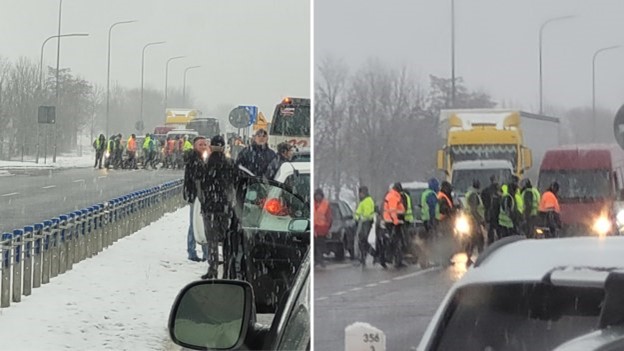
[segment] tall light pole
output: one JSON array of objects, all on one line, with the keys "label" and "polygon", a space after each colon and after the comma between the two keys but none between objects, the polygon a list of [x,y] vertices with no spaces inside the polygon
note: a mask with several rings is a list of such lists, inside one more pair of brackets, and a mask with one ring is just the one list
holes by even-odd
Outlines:
[{"label": "tall light pole", "polygon": [[168,67],[170,62],[177,59],[181,59],[187,57],[185,56],[175,56],[177,57],[172,57],[168,59],[166,63],[165,78],[164,98],[165,110],[168,106]]},{"label": "tall light pole", "polygon": [[592,132],[592,141],[596,142],[596,105],[595,82],[595,72],[596,60],[599,53],[614,49],[619,48],[623,45],[616,45],[602,48],[595,51],[593,55],[592,62],[592,119],[593,123]]},{"label": "tall light pole", "polygon": [[455,80],[455,0],[451,0],[451,67],[451,78],[452,82],[451,99],[451,108],[455,108],[456,89]]},{"label": "tall light pole", "polygon": [[569,15],[567,16],[556,17],[545,21],[540,27],[539,34],[539,113],[543,115],[543,80],[542,59],[542,55],[543,33],[544,27],[548,24],[552,22],[572,18],[576,16],[572,15]]},{"label": "tall light pole", "polygon": [[[39,84],[40,88],[42,87],[43,83],[43,66],[44,48],[46,43],[50,40],[54,38],[58,38],[59,36],[57,35],[53,35],[55,36],[51,36],[44,40],[41,47],[40,61],[39,70]],[[70,34],[64,34],[59,37],[66,37],[85,36],[89,36],[89,34],[85,33],[74,33]]]},{"label": "tall light pole", "polygon": [[183,85],[183,99],[185,106],[186,104],[186,75],[189,70],[201,67],[202,66],[189,66],[191,67],[187,67],[184,72]]},{"label": "tall light pole", "polygon": [[57,117],[54,126],[54,146],[53,163],[57,162],[56,161],[57,145],[57,127],[56,127],[58,119],[59,109],[59,88],[58,90],[59,82],[59,76],[60,54],[61,32],[61,26],[62,4],[62,0],[59,0],[59,8],[58,25],[57,53],[56,70],[55,99],[56,113]]},{"label": "tall light pole", "polygon": [[127,24],[137,22],[137,20],[130,20],[128,21],[122,21],[114,23],[109,27],[108,38],[107,62],[107,77],[106,100],[106,137],[109,138],[109,113],[110,91],[110,74],[111,40],[111,36],[112,30],[115,26],[123,24]]},{"label": "tall light pole", "polygon": [[145,50],[150,46],[158,45],[166,43],[165,41],[161,41],[159,42],[152,42],[147,44],[143,47],[142,54],[141,76],[141,81],[140,102],[140,113],[141,131],[143,128],[143,108],[144,86],[144,64]]}]

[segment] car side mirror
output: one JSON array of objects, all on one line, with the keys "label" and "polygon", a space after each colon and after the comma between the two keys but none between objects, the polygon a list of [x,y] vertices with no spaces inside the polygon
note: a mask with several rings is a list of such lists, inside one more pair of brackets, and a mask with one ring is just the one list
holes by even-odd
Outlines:
[{"label": "car side mirror", "polygon": [[309,230],[310,221],[307,219],[292,219],[289,224],[288,229],[290,232],[303,233],[304,233]]},{"label": "car side mirror", "polygon": [[175,301],[170,313],[169,322],[169,331],[172,341],[182,347],[198,350],[215,349],[223,350],[238,349],[244,342],[252,318],[253,304],[253,291],[251,285],[245,281],[223,280],[203,280],[191,283],[182,289]]}]

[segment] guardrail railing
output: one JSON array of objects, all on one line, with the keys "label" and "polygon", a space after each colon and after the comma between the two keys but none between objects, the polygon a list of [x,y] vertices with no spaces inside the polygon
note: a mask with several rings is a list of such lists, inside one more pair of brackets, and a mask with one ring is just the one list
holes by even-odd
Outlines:
[{"label": "guardrail railing", "polygon": [[181,196],[183,184],[183,180],[176,180],[109,200],[89,207],[53,218],[2,234],[0,241],[0,308],[10,307],[11,302],[17,303],[21,301],[21,295],[28,296],[32,294],[32,290],[40,287],[59,275],[71,270],[74,264],[95,256],[120,239],[133,233],[155,221],[168,212],[172,212],[186,204]]}]

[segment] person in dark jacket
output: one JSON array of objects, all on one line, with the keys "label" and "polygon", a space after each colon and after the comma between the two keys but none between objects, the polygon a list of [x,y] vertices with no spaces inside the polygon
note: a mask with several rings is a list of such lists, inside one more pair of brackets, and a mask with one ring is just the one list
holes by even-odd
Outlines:
[{"label": "person in dark jacket", "polygon": [[277,145],[278,152],[277,156],[272,160],[268,166],[267,170],[265,173],[265,177],[268,179],[273,179],[277,174],[283,163],[291,161],[293,157],[294,153],[294,145],[284,142]]},{"label": "person in dark jacket", "polygon": [[[197,255],[196,250],[196,243],[194,235],[193,223],[194,209],[194,203],[200,189],[202,177],[206,171],[206,166],[204,154],[207,153],[207,140],[203,137],[197,137],[194,141],[194,147],[185,156],[185,168],[183,192],[183,197],[190,205],[190,223],[187,236],[187,247],[188,259],[194,261],[201,261]],[[203,257],[203,261],[207,261],[207,246],[202,244]]]},{"label": "person in dark jacket", "polygon": [[263,129],[259,129],[255,134],[254,141],[251,146],[245,148],[239,153],[236,162],[236,166],[242,166],[248,170],[256,176],[264,176],[270,164],[276,156],[275,152],[268,147],[268,135],[267,131]]},{"label": "person in dark jacket", "polygon": [[490,176],[490,185],[482,191],[481,195],[484,207],[485,220],[488,225],[487,228],[487,241],[488,245],[494,242],[497,234],[498,224],[498,219],[500,211],[500,201],[502,194],[497,180],[495,175]]},{"label": "person in dark jacket", "polygon": [[[202,198],[201,198],[203,219],[206,238],[208,242],[208,260],[209,266],[208,271],[201,279],[216,279],[218,271],[218,247],[219,241],[224,241],[224,262],[229,262],[230,256],[230,250],[238,247],[238,242],[232,242],[230,236],[234,236],[236,232],[232,232],[232,223],[235,222],[236,188],[238,181],[238,177],[233,161],[225,156],[225,139],[219,135],[211,137],[211,153],[207,160],[206,169],[201,181]],[[224,275],[227,274],[224,266]]]}]

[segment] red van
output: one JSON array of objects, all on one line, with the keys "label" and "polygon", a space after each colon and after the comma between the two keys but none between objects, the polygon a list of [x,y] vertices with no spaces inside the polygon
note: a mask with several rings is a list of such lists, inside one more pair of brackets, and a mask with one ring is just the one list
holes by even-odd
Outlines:
[{"label": "red van", "polygon": [[563,227],[563,234],[568,236],[579,235],[610,235],[617,234],[619,230],[624,224],[624,213],[622,203],[624,192],[624,151],[617,145],[586,144],[588,145],[569,145],[550,150],[545,153],[539,172],[538,188],[542,194],[554,180],[560,184],[559,197]]}]

